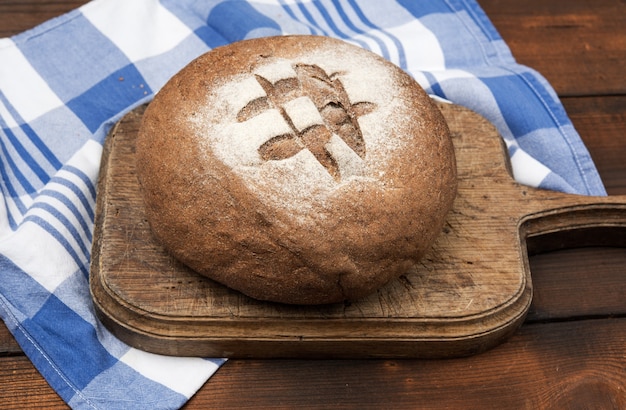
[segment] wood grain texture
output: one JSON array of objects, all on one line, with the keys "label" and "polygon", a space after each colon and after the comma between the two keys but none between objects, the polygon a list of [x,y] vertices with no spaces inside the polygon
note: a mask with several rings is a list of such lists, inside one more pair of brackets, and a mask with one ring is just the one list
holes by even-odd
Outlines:
[{"label": "wood grain texture", "polygon": [[626,404],[626,374],[622,371],[626,352],[626,318],[525,326],[505,343],[486,353],[466,358],[440,361],[416,360],[325,361],[317,366],[303,360],[251,361],[233,360],[226,363],[211,380],[188,404],[187,408],[270,408],[281,409],[305,407],[312,408],[330,407],[339,409],[374,408],[467,409],[590,409],[622,409]]},{"label": "wood grain texture", "polygon": [[620,0],[597,0],[590,2],[581,0],[565,1],[528,0],[524,1],[500,0],[478,0],[480,4],[512,51],[517,61],[537,70],[545,76],[560,96],[611,95],[626,93],[626,77],[623,73],[624,63],[626,59],[626,30],[624,30],[624,16],[626,12],[626,3]]},{"label": "wood grain texture", "polygon": [[[466,358],[443,360],[232,360],[226,363],[190,401],[184,409],[319,408],[358,409],[366,405],[371,408],[414,408],[418,403],[420,409],[484,409],[521,408],[528,409],[549,408],[622,410],[626,405],[626,375],[623,371],[626,354],[626,318],[525,325],[505,343],[485,353]],[[64,409],[68,408],[44,381],[24,356],[2,358],[0,369],[0,408],[15,408],[15,402],[22,409]]]},{"label": "wood grain texture", "polygon": [[4,323],[0,321],[0,357],[9,355],[22,354],[21,349],[16,341],[13,337]]},{"label": "wood grain texture", "polygon": [[478,115],[460,107],[444,105],[442,109],[452,130],[457,154],[457,166],[461,181],[457,204],[432,252],[411,272],[366,298],[346,304],[319,306],[291,306],[255,301],[195,274],[172,259],[153,239],[143,213],[143,204],[134,170],[134,141],[141,116],[141,109],[127,116],[108,137],[100,177],[92,259],[92,290],[100,316],[119,337],[131,344],[155,352],[180,355],[247,357],[431,357],[467,355],[494,345],[520,324],[530,303],[531,293],[529,274],[520,244],[518,219],[491,211],[508,193],[522,197],[529,195],[500,189],[507,183],[516,192],[519,187],[510,179],[500,138],[492,125]]},{"label": "wood grain texture", "polygon": [[44,0],[0,0],[0,38],[10,36],[32,28],[46,21],[73,10],[86,3],[86,1],[82,0],[42,1]]},{"label": "wood grain texture", "polygon": [[567,320],[614,317],[626,317],[626,279],[625,275],[626,259],[626,250],[621,247],[591,247],[566,249],[550,253],[536,255],[530,259],[530,263],[534,289],[533,299],[526,322]]},{"label": "wood grain texture", "polygon": [[23,410],[30,409],[67,409],[68,407],[65,403],[52,389],[26,357],[22,356],[18,356],[2,357],[0,363],[0,409],[19,409]]},{"label": "wood grain texture", "polygon": [[[525,239],[533,239],[532,251],[541,243],[551,249],[571,245],[572,231],[582,231],[585,238],[591,229],[602,229],[602,244],[626,247],[626,197],[588,197],[563,194],[524,187],[513,181],[501,140],[494,127],[477,114],[457,106],[442,104],[441,109],[450,127],[456,152],[459,181],[458,196],[444,228],[430,253],[410,272],[368,297],[348,304],[320,306],[289,306],[255,301],[195,274],[170,257],[152,237],[143,209],[143,203],[134,171],[134,142],[144,108],[138,109],[124,118],[107,138],[99,181],[91,275],[91,288],[100,317],[118,337],[130,344],[156,353],[224,357],[446,357],[467,355],[495,345],[519,325],[529,306],[532,291]],[[539,242],[534,238],[547,236],[551,240]]]}]

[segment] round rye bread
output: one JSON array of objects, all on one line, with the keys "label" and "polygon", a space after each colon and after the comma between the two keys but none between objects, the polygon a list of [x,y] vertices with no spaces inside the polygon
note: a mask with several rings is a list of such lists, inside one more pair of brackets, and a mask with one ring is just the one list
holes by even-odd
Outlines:
[{"label": "round rye bread", "polygon": [[215,49],[197,58],[171,79],[154,98],[143,117],[136,148],[137,171],[147,215],[154,237],[176,258],[199,273],[256,299],[293,304],[326,304],[365,297],[406,272],[425,254],[441,231],[456,194],[456,162],[447,124],[438,109],[419,85],[400,68],[366,50],[335,39],[313,36],[285,36],[246,40]]}]

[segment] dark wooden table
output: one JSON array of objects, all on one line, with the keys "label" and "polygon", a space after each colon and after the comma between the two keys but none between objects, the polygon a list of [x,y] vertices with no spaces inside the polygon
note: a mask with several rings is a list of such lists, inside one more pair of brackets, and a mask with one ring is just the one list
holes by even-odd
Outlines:
[{"label": "dark wooden table", "polygon": [[[225,364],[184,408],[290,408],[304,406],[330,408],[539,408],[626,409],[626,251],[623,247],[578,247],[532,256],[531,264],[535,293],[529,316],[519,331],[505,343],[485,353],[468,358],[449,360],[233,360]],[[520,63],[536,68],[551,82],[591,153],[610,195],[626,195],[626,3],[622,0],[478,0]],[[0,408],[67,408],[27,359],[4,325],[0,322]],[[10,36],[79,6],[86,1],[0,0],[0,37]]]}]

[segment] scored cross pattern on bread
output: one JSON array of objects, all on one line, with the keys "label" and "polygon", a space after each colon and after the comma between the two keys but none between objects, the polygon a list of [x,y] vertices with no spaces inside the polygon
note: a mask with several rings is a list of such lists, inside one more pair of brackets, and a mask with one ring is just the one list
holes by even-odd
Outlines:
[{"label": "scored cross pattern on bread", "polygon": [[[307,148],[336,181],[342,177],[340,158],[350,158],[350,156],[334,155],[334,151],[347,148],[363,159],[366,153],[365,143],[358,121],[358,117],[372,112],[376,107],[375,103],[365,102],[352,103],[339,77],[340,73],[327,74],[322,68],[313,64],[297,64],[293,66],[287,61],[280,60],[258,69],[255,77],[265,94],[247,103],[237,114],[237,121],[243,122],[271,109],[277,110],[290,129],[289,133],[273,136],[262,144],[257,150],[264,161],[288,159]],[[282,73],[285,77],[275,74]]]}]

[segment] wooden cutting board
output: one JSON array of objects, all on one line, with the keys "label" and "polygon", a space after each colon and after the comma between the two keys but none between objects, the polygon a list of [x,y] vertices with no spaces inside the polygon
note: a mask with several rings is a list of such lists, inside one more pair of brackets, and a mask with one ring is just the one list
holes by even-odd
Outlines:
[{"label": "wooden cutting board", "polygon": [[[505,150],[496,129],[478,114],[454,105],[440,104],[451,130],[457,157],[459,180],[458,196],[441,234],[429,254],[410,272],[364,299],[341,304],[321,306],[291,306],[254,300],[194,273],[168,255],[152,237],[139,193],[134,164],[134,144],[144,106],[134,110],[118,123],[106,140],[99,180],[90,283],[96,312],[107,327],[122,340],[135,347],[155,353],[183,356],[273,358],[278,357],[360,358],[373,357],[396,358],[413,357],[432,358],[461,356],[481,352],[500,343],[522,323],[531,302],[532,290],[528,259],[529,247],[555,248],[567,245],[571,237],[599,239],[617,246],[626,246],[626,197],[586,197],[539,190],[520,185],[512,179]],[[538,237],[552,239],[537,242]]]}]

